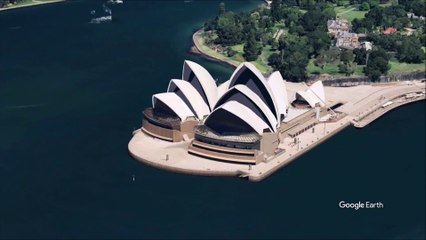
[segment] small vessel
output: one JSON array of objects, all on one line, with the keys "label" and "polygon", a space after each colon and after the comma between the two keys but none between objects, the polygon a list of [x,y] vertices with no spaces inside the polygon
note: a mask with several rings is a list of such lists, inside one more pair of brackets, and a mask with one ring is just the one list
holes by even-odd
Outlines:
[{"label": "small vessel", "polygon": [[108,0],[108,2],[106,3],[111,4],[121,4],[124,2],[121,0]]},{"label": "small vessel", "polygon": [[97,18],[94,18],[89,22],[93,24],[98,24],[104,22],[112,21],[112,17],[111,15],[109,16],[105,16]]}]

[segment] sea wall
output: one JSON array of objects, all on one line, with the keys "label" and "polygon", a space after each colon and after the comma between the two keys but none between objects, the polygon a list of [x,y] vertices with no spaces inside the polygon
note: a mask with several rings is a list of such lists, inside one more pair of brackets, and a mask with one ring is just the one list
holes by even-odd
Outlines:
[{"label": "sea wall", "polygon": [[322,80],[324,86],[339,87],[347,87],[360,85],[383,84],[387,84],[391,82],[400,81],[425,80],[425,71],[414,71],[416,72],[402,73],[397,73],[389,74],[385,76],[381,76],[379,81],[373,83],[368,77],[364,76],[339,77],[322,78],[317,76],[309,78],[308,83],[312,83],[318,80]]}]

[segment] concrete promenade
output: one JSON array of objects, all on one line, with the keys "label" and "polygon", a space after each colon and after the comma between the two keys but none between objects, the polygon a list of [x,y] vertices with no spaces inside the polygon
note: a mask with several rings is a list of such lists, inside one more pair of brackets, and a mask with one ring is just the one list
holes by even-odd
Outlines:
[{"label": "concrete promenade", "polygon": [[[249,165],[215,161],[191,155],[187,152],[190,140],[177,143],[166,142],[149,136],[139,130],[136,131],[128,146],[130,154],[136,159],[149,165],[175,172],[198,175],[217,176],[234,176],[243,177],[251,181],[260,181],[326,140],[346,127],[352,124],[358,127],[365,126],[395,107],[411,102],[425,99],[425,83],[417,82],[411,82],[410,84],[400,83],[384,86],[375,86],[367,85],[343,88],[339,87],[325,87],[328,104],[343,103],[336,110],[346,115],[335,122],[319,123],[311,130],[306,131],[297,136],[296,143],[294,138],[287,137],[282,140],[278,147],[285,150],[277,155],[270,156],[262,162],[255,165]],[[294,92],[307,87],[299,83],[286,83],[289,92]],[[415,98],[405,98],[406,94],[417,94]],[[384,108],[382,106],[393,99],[394,103]]]}]

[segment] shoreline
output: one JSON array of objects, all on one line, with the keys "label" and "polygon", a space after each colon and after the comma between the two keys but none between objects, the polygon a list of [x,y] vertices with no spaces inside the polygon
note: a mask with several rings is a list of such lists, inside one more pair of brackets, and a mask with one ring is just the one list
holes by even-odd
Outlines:
[{"label": "shoreline", "polygon": [[202,45],[199,41],[201,32],[203,32],[203,28],[200,29],[193,33],[192,37],[193,45],[190,50],[192,53],[200,55],[206,58],[207,59],[220,63],[225,64],[234,68],[238,67],[239,63],[236,63],[224,58],[218,57],[220,56],[215,56],[207,53],[207,52],[203,50],[201,45]]},{"label": "shoreline", "polygon": [[56,3],[63,2],[67,1],[65,0],[51,0],[53,1],[39,2],[39,1],[26,4],[16,6],[12,6],[4,8],[0,8],[0,12],[3,11],[11,10],[16,9],[28,7],[31,7],[41,5]]},{"label": "shoreline", "polygon": [[[261,162],[250,167],[244,164],[221,162],[189,154],[187,150],[191,140],[176,143],[163,141],[148,135],[140,129],[134,131],[128,146],[129,154],[136,160],[151,166],[169,171],[193,175],[214,176],[230,176],[243,178],[255,182],[261,181],[292,162],[338,133],[350,125],[356,128],[362,128],[384,115],[388,112],[401,106],[415,102],[425,100],[425,86],[420,80],[413,85],[408,85],[401,83],[390,86],[358,86],[350,88],[334,87],[325,87],[333,102],[341,102],[345,104],[335,109],[345,115],[335,122],[317,123],[317,131],[308,131],[301,133],[298,137],[301,146],[292,145],[293,139],[289,138],[284,138],[280,145],[286,152],[273,155]],[[288,87],[296,90],[304,86],[297,83],[289,83]],[[412,98],[407,98],[408,95],[414,93],[418,95]],[[394,104],[382,106],[392,100]]]},{"label": "shoreline", "polygon": [[[411,99],[406,99],[405,101],[401,101],[395,102],[391,105],[383,108],[380,106],[375,109],[372,110],[363,117],[358,117],[358,119],[352,119],[354,120],[352,123],[355,128],[359,128],[360,129],[365,127],[376,120],[383,116],[387,113],[401,106],[408,105],[408,104],[424,100],[426,100],[424,96],[423,97],[423,98],[419,97]],[[403,96],[399,96],[390,100],[393,101],[400,99],[398,98],[403,98]]]},{"label": "shoreline", "polygon": [[[207,51],[202,49],[204,48],[202,47],[209,48],[211,51],[215,51],[202,43],[200,43],[201,36],[199,35],[203,32],[204,32],[203,28],[200,28],[200,29],[194,32],[192,36],[192,45],[189,50],[191,53],[200,55],[209,60],[213,61],[230,66],[236,68],[241,63],[231,60],[224,56],[216,56],[211,54]],[[396,72],[392,74],[399,74],[410,73],[420,71],[418,70],[414,70],[416,71],[404,72]],[[363,75],[352,75],[349,77],[366,77]],[[261,72],[265,75],[271,74],[270,73]],[[315,76],[320,77],[321,73],[320,75],[314,75],[308,75],[311,76]],[[413,79],[409,81],[418,80],[420,79],[418,79]],[[330,79],[334,79],[335,76],[331,75],[333,77]]]}]

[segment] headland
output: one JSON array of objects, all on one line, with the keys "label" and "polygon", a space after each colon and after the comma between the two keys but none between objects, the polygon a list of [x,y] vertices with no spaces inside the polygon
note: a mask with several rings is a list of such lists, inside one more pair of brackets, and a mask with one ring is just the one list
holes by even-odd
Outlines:
[{"label": "headland", "polygon": [[[195,136],[189,129],[176,139],[177,129],[167,138],[165,129],[158,130],[153,128],[153,123],[148,123],[144,120],[143,128],[133,131],[133,136],[128,145],[131,156],[144,163],[155,167],[175,172],[198,175],[217,176],[231,176],[244,178],[250,181],[261,181],[273,173],[350,125],[360,128],[364,127],[387,112],[402,105],[416,101],[425,100],[425,85],[424,81],[398,82],[387,84],[361,85],[352,87],[324,87],[323,94],[327,99],[322,102],[318,101],[312,106],[308,106],[317,95],[320,99],[321,92],[316,90],[311,87],[306,90],[307,86],[303,83],[284,82],[289,101],[286,114],[276,129],[260,132],[262,139],[259,146],[254,151],[252,160],[246,156],[250,153],[249,147],[236,147],[235,142],[243,141],[245,134],[233,139],[232,148],[229,143],[221,146],[217,141],[213,144],[205,138],[225,139],[213,130],[207,134],[195,131]],[[222,107],[228,103],[222,100],[217,100],[223,105],[214,107],[211,114],[198,123],[190,126],[196,129],[213,121],[232,122],[231,115],[226,118],[211,117],[215,112],[219,112],[221,107],[233,112],[231,108]],[[220,99],[226,98],[235,88],[228,85],[227,92],[221,93],[221,86],[226,87],[227,81],[218,87]],[[264,146],[262,140],[270,138],[275,130],[277,139],[265,141],[269,146]],[[153,99],[153,108],[160,108],[159,101],[154,94]],[[313,96],[303,95],[308,91],[315,92]],[[250,114],[242,114],[242,118],[251,118]],[[171,82],[168,94],[174,90]],[[240,106],[235,113],[241,110],[245,106]],[[231,78],[238,74],[239,67]],[[163,94],[161,101],[166,102]],[[272,82],[270,76],[268,82]],[[245,121],[250,124],[250,120]]]}]

